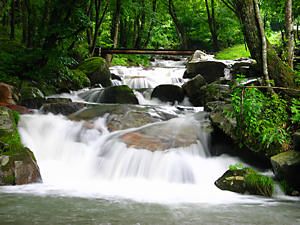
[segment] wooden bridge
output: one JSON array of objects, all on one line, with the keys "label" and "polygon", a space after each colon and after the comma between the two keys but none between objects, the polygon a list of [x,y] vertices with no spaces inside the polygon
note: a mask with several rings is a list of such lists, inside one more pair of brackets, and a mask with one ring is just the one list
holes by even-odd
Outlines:
[{"label": "wooden bridge", "polygon": [[154,55],[176,55],[180,56],[187,55],[192,55],[194,52],[194,50],[179,50],[161,49],[157,49],[159,50],[153,49],[123,49],[113,48],[115,49],[103,48],[97,47],[95,50],[95,56],[101,56],[105,58],[106,55],[113,54],[135,54]]}]

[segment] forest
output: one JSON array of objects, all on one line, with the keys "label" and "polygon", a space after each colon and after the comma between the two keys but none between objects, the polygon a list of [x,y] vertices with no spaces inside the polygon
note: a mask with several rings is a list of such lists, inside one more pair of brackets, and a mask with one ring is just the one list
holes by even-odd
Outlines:
[{"label": "forest", "polygon": [[[290,224],[299,219],[300,167],[300,1],[291,0],[70,0],[0,0],[0,196],[9,202],[17,196],[22,200],[21,204],[32,204],[31,197],[40,206],[39,194],[43,192],[45,200],[60,205],[55,201],[72,202],[64,210],[74,207],[74,199],[80,203],[80,211],[87,207],[83,218],[90,213],[99,220],[99,215],[93,215],[93,204],[100,204],[104,218],[118,216],[117,224],[142,224],[134,219],[151,211],[147,224],[183,224],[185,219],[189,216],[188,224],[226,224],[213,219],[225,218],[223,212],[232,219],[232,224],[249,224],[241,220],[243,212],[247,221],[254,221],[258,224]],[[101,49],[167,50],[190,51],[195,53],[186,57],[127,54],[101,55]],[[182,203],[208,203],[210,209],[187,206],[191,214],[179,207],[177,216],[161,205],[165,204]],[[1,189],[6,185],[32,184],[37,182],[45,182],[39,186],[34,185],[21,189]],[[75,212],[70,218],[61,217],[69,224],[81,224]],[[197,209],[209,217],[209,221],[198,221],[199,216],[194,214]],[[265,205],[270,197],[276,206],[267,205],[270,214],[263,214]],[[171,220],[157,221],[157,207],[161,207],[158,213]],[[236,210],[233,214],[223,207],[224,201]],[[288,222],[279,212],[283,209],[290,216]],[[211,203],[216,205],[218,218],[211,214],[214,208]],[[223,190],[238,193],[242,195],[228,195]],[[0,220],[8,222],[9,218],[0,214]],[[0,209],[10,210],[6,204],[0,204]],[[30,211],[30,215],[40,215],[38,211]],[[44,224],[54,224],[58,222],[53,219]],[[43,211],[51,214],[55,207]],[[257,197],[250,198],[241,197],[249,194]],[[24,224],[30,224],[23,215]],[[144,195],[140,193],[139,187],[145,191]],[[287,194],[291,198],[282,201]],[[251,210],[259,216],[254,218]],[[122,200],[131,207],[124,206]],[[56,200],[53,195],[62,197]]]}]

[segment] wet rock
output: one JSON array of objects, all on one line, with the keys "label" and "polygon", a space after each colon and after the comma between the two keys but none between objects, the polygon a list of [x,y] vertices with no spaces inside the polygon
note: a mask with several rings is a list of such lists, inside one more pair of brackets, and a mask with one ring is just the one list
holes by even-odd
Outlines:
[{"label": "wet rock", "polygon": [[20,104],[28,108],[34,109],[38,109],[41,107],[45,100],[45,96],[44,95],[40,90],[40,89],[28,83],[24,83],[22,86],[20,93],[21,95]]},{"label": "wet rock", "polygon": [[104,87],[112,86],[111,85],[111,74],[109,70],[108,66],[104,58],[98,57],[93,57],[86,60],[81,64],[79,66],[77,69],[85,73],[88,77],[90,81],[92,86],[97,85],[95,84],[100,84]]},{"label": "wet rock", "polygon": [[202,106],[203,104],[203,96],[202,98],[203,92],[199,89],[202,87],[207,84],[204,78],[199,74],[197,76],[185,83],[184,83],[182,87],[186,96],[188,97],[190,102],[195,106]]},{"label": "wet rock", "polygon": [[47,103],[42,105],[41,110],[44,113],[51,113],[56,114],[69,115],[76,112],[85,107],[85,103],[71,102],[59,102],[55,103]]},{"label": "wet rock", "polygon": [[165,85],[160,85],[154,88],[154,89],[151,95],[151,98],[156,98],[164,102],[170,102],[174,104],[176,102],[182,102],[184,98],[184,93],[182,88],[176,85],[167,84]]},{"label": "wet rock", "polygon": [[32,152],[26,148],[22,148],[8,155],[4,154],[0,155],[0,185],[20,185],[41,182],[42,180],[37,163],[36,162]]},{"label": "wet rock", "polygon": [[272,179],[266,176],[259,174],[253,170],[249,168],[245,168],[241,169],[231,169],[225,172],[214,184],[220,189],[243,194],[248,193],[254,195],[261,195],[267,197],[271,197],[273,193],[274,189],[274,184]]},{"label": "wet rock", "polygon": [[14,88],[14,87],[5,83],[0,82],[0,103],[7,104],[16,104],[16,101],[18,101],[18,95],[15,93]]},{"label": "wet rock", "polygon": [[296,132],[293,134],[293,140],[294,150],[300,152],[300,130]]},{"label": "wet rock", "polygon": [[199,74],[200,74],[205,78],[206,82],[210,83],[214,81],[215,81],[221,77],[224,77],[224,69],[227,67],[223,62],[215,60],[209,60],[211,61],[206,60],[208,61],[198,61],[194,62],[192,61],[188,62],[187,66],[187,70],[183,78],[192,78]]},{"label": "wet rock", "polygon": [[111,73],[111,79],[115,80],[122,81],[122,78],[120,76],[113,73]]},{"label": "wet rock", "polygon": [[256,68],[256,61],[251,59],[247,59],[241,58],[243,59],[235,60],[234,61],[232,66],[230,69],[231,73],[233,76],[238,75],[243,75],[247,77],[254,77],[258,75],[256,74],[259,74]]},{"label": "wet rock", "polygon": [[23,106],[12,104],[8,104],[0,103],[0,106],[5,107],[9,109],[13,110],[21,114],[33,113],[31,112],[33,111]]},{"label": "wet rock", "polygon": [[211,55],[207,54],[204,52],[200,50],[196,50],[193,55],[191,61],[192,62],[196,62],[208,60],[212,60],[214,59],[214,55]]},{"label": "wet rock", "polygon": [[276,176],[279,180],[284,180],[291,186],[299,191],[300,189],[300,181],[299,177],[300,171],[300,153],[295,151],[288,151],[276,155],[271,157],[271,165],[272,163],[273,170]]},{"label": "wet rock", "polygon": [[99,101],[99,103],[110,103],[129,104],[139,104],[138,100],[135,95],[132,89],[130,88],[126,85],[122,85],[120,86],[114,86],[106,88],[105,88],[101,94]]},{"label": "wet rock", "polygon": [[[149,125],[121,135],[119,139],[123,142],[129,147],[137,149],[145,149],[153,152],[156,151],[164,151],[169,149],[180,148],[188,147],[199,142],[203,144],[203,143],[207,143],[204,140],[209,133],[208,129],[206,134],[204,131],[200,136],[200,130],[205,130],[200,127],[201,123],[197,123],[196,119],[180,118],[176,118],[166,122],[162,122]],[[163,133],[165,135],[160,135]]]},{"label": "wet rock", "polygon": [[3,107],[0,107],[0,135],[2,135],[14,132],[15,126],[14,117],[13,119],[12,111],[7,108]]},{"label": "wet rock", "polygon": [[177,117],[177,115],[166,112],[158,107],[153,108],[151,107],[147,107],[135,105],[129,105],[107,104],[103,104],[96,106],[89,106],[69,116],[70,119],[78,121],[81,120],[90,121],[92,124],[92,121],[100,117],[106,116],[106,120],[107,126],[110,131],[121,130],[130,128],[134,128],[143,126],[147,124],[155,122],[168,120],[172,118]]},{"label": "wet rock", "polygon": [[26,184],[40,181],[41,179],[40,173],[32,152],[27,148],[22,145],[17,129],[17,119],[15,114],[9,109],[4,107],[0,107],[0,185],[5,185]]}]

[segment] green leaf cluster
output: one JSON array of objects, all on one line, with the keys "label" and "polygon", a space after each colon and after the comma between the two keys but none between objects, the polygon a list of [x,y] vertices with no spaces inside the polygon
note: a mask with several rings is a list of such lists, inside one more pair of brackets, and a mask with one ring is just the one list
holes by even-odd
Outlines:
[{"label": "green leaf cluster", "polygon": [[280,152],[288,149],[291,139],[288,129],[289,117],[287,110],[287,102],[276,94],[271,95],[263,92],[254,87],[246,87],[238,85],[233,88],[231,99],[232,99],[233,112],[231,114],[227,113],[227,116],[236,118],[237,124],[236,134],[239,138],[239,140],[242,145],[251,146],[251,149],[255,151],[260,152],[268,156],[271,156]]}]

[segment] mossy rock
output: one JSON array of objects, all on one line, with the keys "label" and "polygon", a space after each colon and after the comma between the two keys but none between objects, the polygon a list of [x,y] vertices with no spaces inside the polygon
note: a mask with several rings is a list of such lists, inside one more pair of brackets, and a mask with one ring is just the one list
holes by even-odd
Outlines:
[{"label": "mossy rock", "polygon": [[15,123],[12,111],[7,108],[3,107],[0,106],[0,139],[1,141],[1,136],[10,134],[14,132],[15,128]]},{"label": "mossy rock", "polygon": [[160,85],[154,88],[154,89],[151,95],[151,98],[156,98],[164,102],[170,102],[174,104],[176,102],[182,102],[184,99],[184,92],[182,88],[176,85],[168,84],[163,84],[165,85]]},{"label": "mossy rock", "polygon": [[72,70],[73,75],[72,78],[72,82],[74,83],[75,89],[80,89],[85,87],[89,87],[91,84],[91,83],[88,77],[83,71],[76,69],[77,70]]},{"label": "mossy rock", "polygon": [[100,99],[100,103],[110,103],[129,104],[139,104],[138,100],[135,95],[132,89],[130,88],[126,85],[123,85],[119,86],[114,86],[105,88],[102,93]]},{"label": "mossy rock", "polygon": [[274,184],[273,180],[269,177],[259,174],[250,168],[244,168],[240,169],[230,169],[223,174],[215,183],[216,186],[222,190],[226,190],[234,192],[243,194],[248,193],[254,195],[259,195],[267,197],[271,197],[274,191]]},{"label": "mossy rock", "polygon": [[79,66],[77,69],[81,71],[87,75],[92,85],[100,84],[104,87],[112,86],[111,85],[111,74],[109,70],[108,66],[104,58],[98,57],[93,57],[86,60],[81,64]]},{"label": "mossy rock", "polygon": [[44,101],[45,101],[45,97],[43,93],[40,89],[28,82],[26,82],[22,84],[22,86],[20,92],[21,97],[20,104],[26,107],[36,109],[40,108]]},{"label": "mossy rock", "polygon": [[39,169],[33,154],[28,148],[22,147],[12,152],[9,152],[9,154],[4,154],[0,155],[0,185],[20,185],[34,183],[42,181]]},{"label": "mossy rock", "polygon": [[271,163],[275,174],[278,180],[285,180],[290,186],[298,191],[300,191],[300,181],[299,177],[300,171],[300,152],[296,151],[288,151],[276,155],[271,157]]}]

